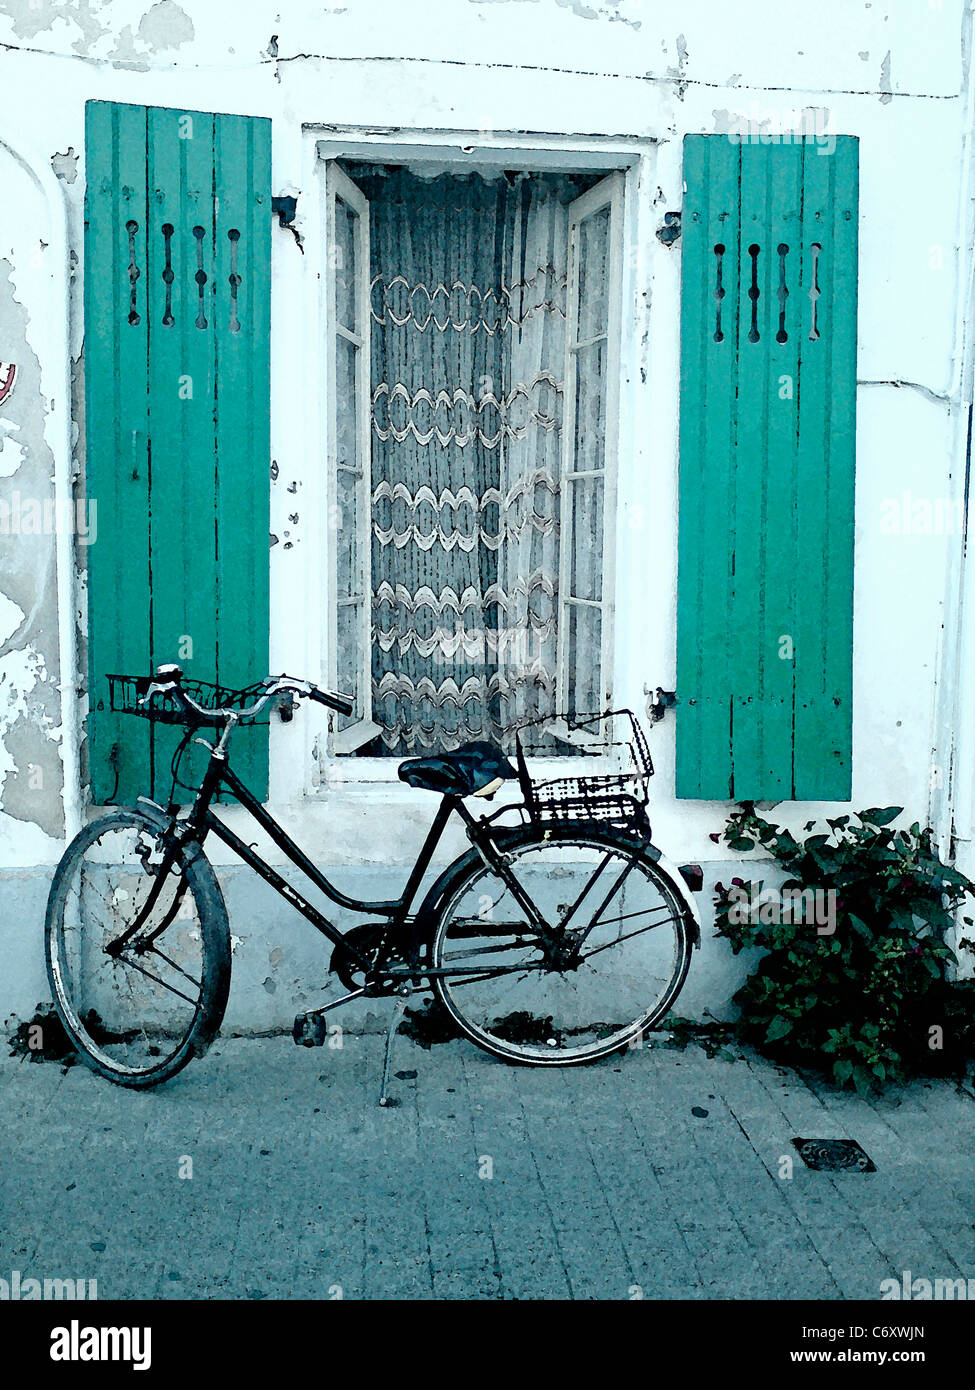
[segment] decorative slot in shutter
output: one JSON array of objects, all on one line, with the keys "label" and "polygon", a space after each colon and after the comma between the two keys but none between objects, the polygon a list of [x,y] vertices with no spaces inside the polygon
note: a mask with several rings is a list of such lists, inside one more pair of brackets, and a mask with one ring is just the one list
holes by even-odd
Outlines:
[{"label": "decorative slot in shutter", "polygon": [[684,138],[684,183],[679,531],[677,795],[719,799],[846,799],[850,796],[857,261],[857,140],[837,136],[834,150],[811,139],[778,145],[741,144],[717,135]]},{"label": "decorative slot in shutter", "polygon": [[[261,119],[90,101],[86,113],[87,178],[85,292],[87,491],[97,503],[98,539],[89,551],[89,757],[93,800],[131,802],[140,794],[169,795],[170,761],[181,731],[109,712],[106,673],[145,674],[161,661],[177,660],[189,676],[238,688],[268,674],[270,122]],[[267,790],[267,729],[254,727],[234,734],[235,766],[258,795]]]}]

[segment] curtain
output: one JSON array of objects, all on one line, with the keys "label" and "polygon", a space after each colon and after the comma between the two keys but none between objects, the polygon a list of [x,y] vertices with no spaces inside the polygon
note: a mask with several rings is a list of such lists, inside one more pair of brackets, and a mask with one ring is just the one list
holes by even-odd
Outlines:
[{"label": "curtain", "polygon": [[370,200],[371,293],[373,717],[381,728],[382,751],[394,755],[455,746],[469,738],[492,738],[510,747],[513,722],[554,712],[559,558],[559,487],[565,341],[568,205],[585,186],[570,176],[514,174],[424,177],[408,170],[360,166],[351,172]]}]

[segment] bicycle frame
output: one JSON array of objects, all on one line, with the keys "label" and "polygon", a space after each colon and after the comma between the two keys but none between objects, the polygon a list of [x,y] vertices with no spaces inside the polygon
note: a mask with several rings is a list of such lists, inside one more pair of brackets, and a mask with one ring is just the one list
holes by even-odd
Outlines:
[{"label": "bicycle frame", "polygon": [[[327,938],[351,954],[365,972],[373,971],[373,962],[315,906],[214,813],[211,803],[221,788],[228,789],[274,843],[318,889],[340,908],[386,919],[389,932],[404,928],[411,920],[409,912],[451,815],[455,813],[464,821],[470,839],[489,867],[501,874],[545,941],[550,937],[550,929],[506,867],[504,857],[496,852],[487,822],[473,817],[458,797],[444,794],[400,897],[388,900],[364,900],[342,893],[309,858],[230,768],[225,750],[226,734],[215,747],[201,740],[211,751],[208,767],[188,816],[180,821],[173,817],[171,829],[175,842],[167,847],[153,888],[137,918],[113,944],[113,952],[119,953],[149,918],[182,845],[192,842],[202,845],[208,833],[213,833]],[[168,927],[178,912],[183,892],[181,887],[163,920],[146,936],[138,939],[143,950]],[[465,973],[448,969],[431,970],[383,968],[382,975],[401,976]],[[414,929],[423,925],[413,918]]]}]

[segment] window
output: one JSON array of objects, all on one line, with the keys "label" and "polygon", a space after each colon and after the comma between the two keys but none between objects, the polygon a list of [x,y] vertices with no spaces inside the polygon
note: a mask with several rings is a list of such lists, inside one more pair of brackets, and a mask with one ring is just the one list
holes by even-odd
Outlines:
[{"label": "window", "polygon": [[337,731],[334,751],[398,757],[482,737],[511,747],[514,727],[527,719],[600,709],[610,700],[612,557],[623,176],[431,169],[329,161],[326,172],[329,495],[334,538],[330,560],[330,677],[356,697],[356,714]]}]

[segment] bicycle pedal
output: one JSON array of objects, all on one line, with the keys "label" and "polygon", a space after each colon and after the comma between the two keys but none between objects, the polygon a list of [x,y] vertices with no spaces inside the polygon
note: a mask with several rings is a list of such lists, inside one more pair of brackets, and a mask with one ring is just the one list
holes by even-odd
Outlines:
[{"label": "bicycle pedal", "polygon": [[324,1018],[320,1015],[297,1015],[294,1021],[292,1033],[295,1044],[307,1047],[318,1047],[323,1046],[327,1038],[327,1026]]}]

